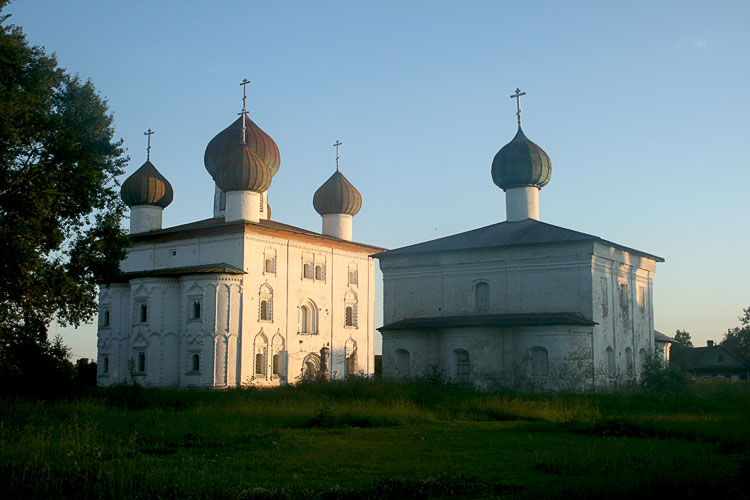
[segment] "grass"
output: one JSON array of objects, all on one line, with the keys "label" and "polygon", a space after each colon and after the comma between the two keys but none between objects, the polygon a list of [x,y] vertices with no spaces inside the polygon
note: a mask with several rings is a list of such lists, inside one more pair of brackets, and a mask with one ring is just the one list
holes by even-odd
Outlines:
[{"label": "grass", "polygon": [[400,384],[376,380],[355,379],[351,381],[264,390],[192,391],[150,390],[127,386],[98,390],[75,400],[51,402],[12,400],[0,402],[0,481],[6,498],[173,498],[178,499],[309,498],[626,498],[639,495],[692,498],[723,495],[746,496],[750,471],[750,385],[694,384],[681,391],[667,394],[633,391],[603,394],[535,394],[483,393],[420,382]]}]

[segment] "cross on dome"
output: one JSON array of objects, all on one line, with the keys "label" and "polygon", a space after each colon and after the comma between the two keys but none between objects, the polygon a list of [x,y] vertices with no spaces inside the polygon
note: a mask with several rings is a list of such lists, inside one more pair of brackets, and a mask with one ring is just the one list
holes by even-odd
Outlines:
[{"label": "cross on dome", "polygon": [[241,142],[244,146],[246,143],[246,125],[245,123],[248,112],[246,109],[246,89],[247,85],[251,83],[247,78],[243,78],[243,80],[240,84],[243,88],[243,104],[242,111],[238,114],[242,116]]},{"label": "cross on dome", "polygon": [[514,94],[509,97],[517,99],[517,115],[518,125],[520,129],[521,127],[521,110],[522,112],[521,105],[521,96],[526,95],[526,92],[522,92],[519,88],[517,88]]},{"label": "cross on dome", "polygon": [[336,149],[336,166],[338,172],[339,170],[339,146],[343,144],[337,139],[336,143],[333,145]]},{"label": "cross on dome", "polygon": [[147,161],[151,160],[150,159],[151,139],[151,134],[152,136],[155,132],[153,131],[149,128],[145,133],[144,131],[144,135],[146,135],[148,139],[147,142]]}]

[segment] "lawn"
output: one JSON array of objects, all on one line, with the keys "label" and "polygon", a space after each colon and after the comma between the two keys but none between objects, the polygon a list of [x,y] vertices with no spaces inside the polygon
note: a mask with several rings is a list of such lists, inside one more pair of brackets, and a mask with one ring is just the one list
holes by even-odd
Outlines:
[{"label": "lawn", "polygon": [[127,386],[98,390],[74,399],[52,402],[12,400],[0,401],[0,480],[5,498],[161,498],[165,499],[320,498],[623,498],[660,496],[664,498],[747,498],[750,469],[750,387],[746,384],[693,384],[681,390],[664,393],[636,391],[581,395],[484,393],[420,382],[400,384],[376,380],[357,379],[345,382],[307,384],[268,390],[188,391],[152,390]]}]

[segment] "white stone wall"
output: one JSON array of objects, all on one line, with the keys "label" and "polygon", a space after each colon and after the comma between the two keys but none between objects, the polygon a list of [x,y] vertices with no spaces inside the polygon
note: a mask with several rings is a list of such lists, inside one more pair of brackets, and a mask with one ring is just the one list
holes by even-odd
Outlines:
[{"label": "white stone wall", "polygon": [[[393,256],[380,261],[384,277],[384,321],[386,325],[406,318],[435,317],[477,314],[540,313],[576,313],[597,323],[596,327],[495,329],[468,328],[435,332],[383,332],[383,372],[385,376],[398,376],[398,348],[409,351],[413,376],[422,376],[429,367],[438,367],[450,375],[453,366],[449,353],[456,349],[454,340],[464,339],[469,347],[464,347],[478,370],[471,380],[476,385],[489,385],[525,387],[545,387],[552,390],[595,386],[604,387],[637,381],[643,368],[642,354],[654,352],[652,286],[655,261],[604,244],[589,242],[461,252]],[[545,379],[524,378],[517,370],[528,364],[526,357],[535,342],[547,349],[551,376]],[[486,304],[478,303],[477,286],[485,282],[489,292]],[[608,369],[608,348],[612,349],[613,368]]]},{"label": "white stone wall", "polygon": [[[244,270],[244,275],[201,274],[169,278],[143,278],[102,288],[100,319],[108,309],[111,324],[99,326],[99,385],[136,381],[146,386],[187,386],[228,387],[240,385],[277,385],[299,381],[307,358],[318,356],[324,346],[330,350],[328,377],[341,377],[355,365],[357,373],[374,373],[374,264],[367,251],[353,252],[327,246],[327,240],[309,243],[255,234],[240,234],[133,246],[121,266],[124,272],[139,272],[209,264],[226,263]],[[316,312],[317,324],[313,331],[301,332],[300,309],[303,304]],[[142,322],[139,316],[142,303],[147,305],[147,320]],[[347,364],[346,357],[355,351],[356,364]],[[346,307],[352,307],[351,325],[347,324]],[[274,355],[278,355],[278,373],[274,374]],[[265,312],[261,310],[261,301],[266,301]],[[305,263],[311,270],[305,275]]]}]

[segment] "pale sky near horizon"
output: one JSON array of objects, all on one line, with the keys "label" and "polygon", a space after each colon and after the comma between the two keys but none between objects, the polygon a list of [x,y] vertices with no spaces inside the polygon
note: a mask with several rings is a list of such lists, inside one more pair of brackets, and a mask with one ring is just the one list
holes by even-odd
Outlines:
[{"label": "pale sky near horizon", "polygon": [[[442,1],[313,2],[17,0],[3,11],[13,15],[7,22],[22,26],[31,44],[45,46],[69,72],[91,79],[112,110],[117,138],[123,137],[131,159],[126,177],[145,161],[145,129],[154,129],[151,160],[173,185],[176,199],[163,213],[166,227],[212,216],[213,183],[202,162],[206,143],[236,118],[241,106],[241,80],[248,77],[249,116],[278,143],[282,165],[268,193],[274,220],[318,231],[321,219],[312,207],[312,194],[335,170],[334,142],[341,139],[341,170],[363,195],[363,209],[354,219],[354,240],[394,248],[505,221],[505,196],[489,177],[492,157],[516,133],[515,102],[508,97],[518,87],[527,92],[522,102],[524,132],[552,157],[552,179],[540,193],[541,220],[664,257],[654,277],[655,329],[672,336],[677,328],[689,331],[696,346],[721,337],[750,303],[748,246],[750,109],[750,3],[743,1],[518,2]],[[75,331],[59,329],[76,356],[96,357],[96,330],[91,324]]]}]

